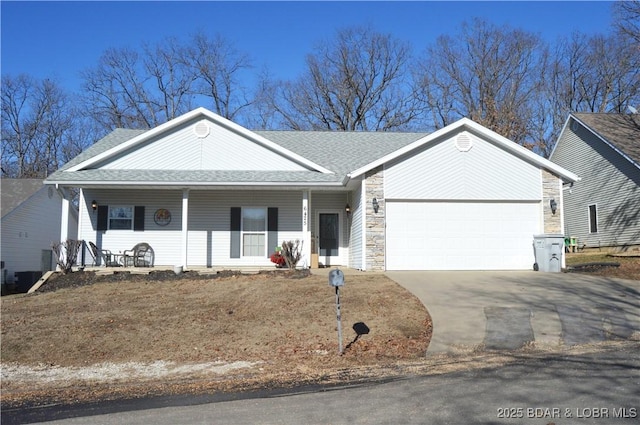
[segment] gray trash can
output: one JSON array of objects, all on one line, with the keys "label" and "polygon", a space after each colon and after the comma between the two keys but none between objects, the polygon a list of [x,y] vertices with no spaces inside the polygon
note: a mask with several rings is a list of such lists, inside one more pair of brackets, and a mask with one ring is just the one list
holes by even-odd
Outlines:
[{"label": "gray trash can", "polygon": [[534,249],[535,259],[534,270],[537,270],[545,272],[561,272],[562,266],[562,258],[564,251],[564,235],[560,234],[542,234],[540,235],[534,235]]}]

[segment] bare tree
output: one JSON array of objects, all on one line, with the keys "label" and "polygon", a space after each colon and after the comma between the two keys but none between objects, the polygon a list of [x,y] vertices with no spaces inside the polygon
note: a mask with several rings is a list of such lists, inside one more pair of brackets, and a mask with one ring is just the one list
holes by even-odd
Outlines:
[{"label": "bare tree", "polygon": [[259,129],[271,129],[279,127],[277,122],[278,118],[277,105],[273,104],[277,96],[278,84],[272,77],[268,69],[264,68],[258,76],[253,103],[247,109],[244,119],[244,124],[250,128]]},{"label": "bare tree", "polygon": [[589,50],[587,54],[587,68],[590,72],[583,76],[585,81],[579,81],[578,85],[582,88],[583,94],[582,103],[578,105],[577,109],[592,112],[612,112],[623,113],[630,101],[637,101],[640,90],[640,52],[636,43],[627,38],[613,34],[609,36],[596,35],[589,40]]},{"label": "bare tree", "polygon": [[148,89],[151,93],[148,97],[154,100],[158,113],[158,120],[164,122],[174,118],[192,109],[193,89],[194,82],[197,77],[195,70],[190,68],[185,59],[186,47],[182,45],[174,38],[168,38],[154,46],[145,45],[143,49],[144,57],[143,61],[145,74],[150,76],[156,90]]},{"label": "bare tree", "polygon": [[516,142],[532,148],[540,143],[532,138],[530,126],[535,112],[531,106],[536,99],[543,82],[542,77],[546,62],[546,48],[538,36],[519,30],[495,26],[476,19],[472,24],[464,24],[460,33],[456,37],[440,36],[434,45],[427,48],[425,57],[419,64],[415,76],[421,98],[426,108],[431,114],[431,124],[436,128],[441,128],[460,118],[465,116]]},{"label": "bare tree", "polygon": [[253,103],[247,89],[242,84],[243,73],[252,67],[251,62],[246,54],[240,53],[234,46],[232,42],[219,35],[212,38],[207,37],[204,33],[197,33],[192,38],[184,53],[184,60],[186,65],[192,72],[195,78],[194,93],[207,98],[213,107],[213,111],[227,119],[234,120],[241,111]]},{"label": "bare tree", "polygon": [[85,94],[84,101],[87,113],[106,130],[117,128],[152,128],[191,110],[192,86],[196,76],[184,61],[184,48],[174,39],[168,38],[154,46],[145,45],[141,53],[136,50],[128,48],[110,48],[104,52],[95,68],[85,70],[82,74],[84,81],[83,87]]},{"label": "bare tree", "polygon": [[281,82],[272,93],[271,106],[281,118],[284,127],[293,129],[382,131],[402,128],[410,123],[416,115],[407,77],[407,65],[410,59],[410,50],[408,44],[398,41],[389,35],[378,33],[366,26],[338,31],[335,39],[320,44],[307,58],[307,71],[294,82]]},{"label": "bare tree", "polygon": [[2,174],[14,177],[27,177],[30,172],[27,166],[29,162],[29,153],[33,148],[36,135],[36,126],[34,122],[37,115],[31,112],[27,103],[31,95],[35,90],[33,79],[25,75],[21,75],[15,78],[8,76],[2,76],[2,125],[1,129],[2,139]]},{"label": "bare tree", "polygon": [[636,43],[640,43],[640,0],[625,0],[623,1],[616,1],[613,5],[613,13],[616,27],[622,34],[626,34],[634,39]]},{"label": "bare tree", "polygon": [[616,113],[625,113],[628,107],[640,103],[640,56],[637,45],[633,40],[618,34],[588,36],[575,32],[570,38],[561,40],[557,45],[547,78],[546,96],[550,105],[548,113],[553,116],[552,122],[555,129],[553,141],[557,136],[566,117],[571,112]]},{"label": "bare tree", "polygon": [[4,175],[19,178],[43,178],[56,169],[70,158],[78,154],[87,144],[86,136],[75,132],[74,110],[68,97],[55,81],[47,79],[39,80],[25,74],[15,77],[8,75],[2,76],[2,169]]},{"label": "bare tree", "polygon": [[149,99],[149,95],[145,87],[150,77],[141,74],[139,55],[135,50],[122,48],[120,49],[110,48],[103,53],[96,67],[82,72],[84,98],[87,114],[108,131],[117,128],[151,128],[156,122],[156,111]]}]

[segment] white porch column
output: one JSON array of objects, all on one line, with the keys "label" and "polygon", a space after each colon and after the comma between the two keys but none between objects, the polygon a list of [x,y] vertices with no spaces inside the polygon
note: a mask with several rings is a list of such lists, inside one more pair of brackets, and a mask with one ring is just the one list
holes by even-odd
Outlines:
[{"label": "white porch column", "polygon": [[188,247],[187,249],[188,241],[188,216],[189,194],[189,189],[183,189],[182,196],[182,258],[181,260],[184,271],[187,269],[187,263]]},{"label": "white porch column", "polygon": [[367,271],[367,252],[366,248],[367,236],[367,217],[366,210],[367,212],[366,204],[367,200],[366,193],[366,180],[367,179],[363,178],[361,184],[360,215],[361,213],[361,268],[363,271]]},{"label": "white porch column", "polygon": [[[70,203],[68,193],[64,188],[58,188],[58,191],[62,197],[61,214],[61,220],[60,243],[64,244],[60,248],[60,259],[62,263],[66,262],[67,255],[65,242],[68,238],[69,234],[69,219]],[[58,264],[55,269],[60,270],[60,266]]]},{"label": "white porch column", "polygon": [[69,235],[69,220],[70,202],[68,198],[68,194],[66,190],[62,189],[61,193],[63,197],[62,202],[62,207],[61,228],[61,232],[60,234],[61,242],[65,242]]},{"label": "white porch column", "polygon": [[[570,237],[570,235],[567,235],[566,232],[564,218],[565,211],[564,194],[563,182],[561,178],[558,178],[559,194],[559,208],[558,208],[560,215],[560,233],[566,237]],[[563,252],[561,264],[561,268],[564,269],[566,268],[566,256]]]},{"label": "white porch column", "polygon": [[310,220],[310,204],[311,196],[310,191],[303,191],[302,208],[302,221],[303,243],[303,251],[304,263],[307,267],[311,268],[311,243]]}]

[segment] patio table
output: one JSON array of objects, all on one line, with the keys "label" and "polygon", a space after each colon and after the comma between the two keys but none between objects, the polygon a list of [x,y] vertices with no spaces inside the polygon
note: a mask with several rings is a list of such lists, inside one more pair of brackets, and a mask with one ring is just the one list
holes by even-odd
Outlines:
[{"label": "patio table", "polygon": [[111,253],[111,255],[113,258],[113,262],[118,264],[122,266],[122,267],[126,267],[126,255],[121,253]]}]

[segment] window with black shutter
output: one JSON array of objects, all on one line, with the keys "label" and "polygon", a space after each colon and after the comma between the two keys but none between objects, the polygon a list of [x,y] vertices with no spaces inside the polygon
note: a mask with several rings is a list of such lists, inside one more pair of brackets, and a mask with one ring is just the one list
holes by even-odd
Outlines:
[{"label": "window with black shutter", "polygon": [[145,215],[145,206],[113,206],[99,205],[97,211],[97,231],[116,230],[125,230],[144,231]]},{"label": "window with black shutter", "polygon": [[230,231],[231,235],[230,248],[230,258],[240,258],[241,254],[241,207],[232,207],[230,210]]}]

